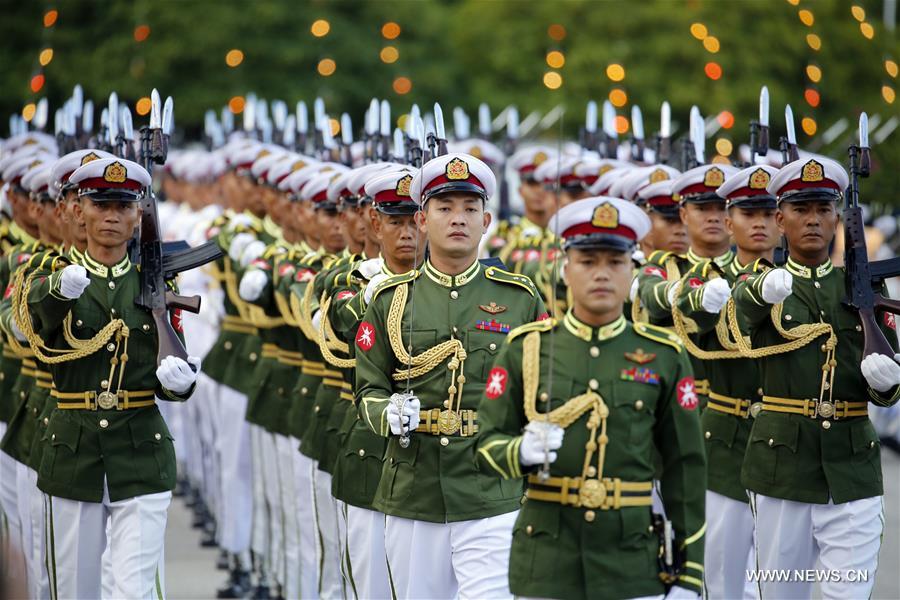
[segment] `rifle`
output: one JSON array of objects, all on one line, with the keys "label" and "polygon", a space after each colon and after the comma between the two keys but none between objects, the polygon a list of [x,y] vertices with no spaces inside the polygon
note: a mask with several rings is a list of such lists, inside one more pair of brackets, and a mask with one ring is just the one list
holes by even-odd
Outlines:
[{"label": "rifle", "polygon": [[759,121],[751,120],[750,125],[750,162],[748,166],[756,164],[756,156],[767,156],[769,141],[769,95],[767,87],[763,86],[760,93],[759,116]]},{"label": "rifle", "polygon": [[660,129],[656,137],[656,160],[657,164],[668,164],[671,157],[671,110],[668,102],[664,101],[661,106]]},{"label": "rifle", "polygon": [[792,109],[790,105],[786,105],[785,110],[785,119],[787,136],[779,139],[779,148],[781,152],[783,164],[799,159],[799,151],[796,139],[795,126]]},{"label": "rifle", "polygon": [[859,144],[849,146],[850,170],[850,181],[845,198],[843,214],[845,245],[844,254],[847,296],[844,303],[859,315],[864,337],[863,357],[876,353],[893,358],[895,352],[877,324],[875,311],[900,314],[900,300],[889,299],[873,289],[874,285],[880,285],[885,278],[900,275],[900,257],[869,264],[868,260],[862,211],[858,204],[859,198],[859,178],[868,177],[870,169],[870,150],[868,140],[868,119],[866,113],[862,113],[859,122]]},{"label": "rifle", "polygon": [[507,132],[504,151],[505,157],[503,162],[500,166],[500,172],[498,218],[501,220],[508,220],[511,215],[509,187],[509,183],[507,175],[507,160],[515,151],[517,140],[519,136],[519,114],[517,108],[512,106],[507,114],[506,132]]},{"label": "rifle", "polygon": [[[175,277],[178,273],[198,267],[222,256],[221,249],[212,241],[195,248],[190,248],[169,253],[164,251],[156,202],[152,187],[148,186],[144,191],[142,202],[140,257],[141,290],[134,303],[152,313],[157,330],[158,342],[157,365],[167,356],[175,356],[186,360],[188,354],[176,333],[168,316],[169,309],[198,312],[200,307],[200,296],[186,297],[177,295],[167,288],[166,281]],[[141,163],[151,173],[153,163],[164,165],[168,149],[168,140],[171,130],[173,103],[171,97],[166,100],[164,116],[160,121],[159,96],[155,88],[151,95],[151,116],[150,125],[141,128]]]},{"label": "rifle", "polygon": [[631,112],[632,116],[632,158],[634,162],[644,163],[644,153],[645,145],[643,121],[641,110],[639,106],[634,105]]},{"label": "rifle", "polygon": [[616,127],[616,113],[615,108],[609,100],[605,100],[602,106],[602,125],[604,136],[604,153],[607,158],[613,159],[617,159],[618,155],[618,133]]},{"label": "rifle", "polygon": [[585,123],[581,133],[581,146],[586,150],[591,151],[595,151],[599,144],[597,133],[598,116],[597,111],[597,103],[592,100],[587,103],[585,115]]}]

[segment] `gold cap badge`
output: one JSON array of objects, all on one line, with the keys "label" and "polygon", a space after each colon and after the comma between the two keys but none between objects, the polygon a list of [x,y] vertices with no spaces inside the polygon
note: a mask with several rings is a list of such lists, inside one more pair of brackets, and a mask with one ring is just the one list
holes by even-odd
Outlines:
[{"label": "gold cap badge", "polygon": [[598,177],[601,176],[610,171],[614,168],[613,166],[609,164],[605,164],[600,167],[598,171]]},{"label": "gold cap badge", "polygon": [[618,218],[618,209],[608,201],[596,207],[594,211],[591,223],[594,226],[600,228],[613,229],[617,227],[619,223]]},{"label": "gold cap badge", "polygon": [[544,152],[540,151],[533,156],[532,163],[535,167],[538,166],[547,160],[548,156]]},{"label": "gold cap badge", "polygon": [[770,174],[761,168],[759,168],[750,174],[748,184],[751,189],[766,189],[767,186],[770,180]]},{"label": "gold cap badge", "polygon": [[406,175],[398,181],[396,187],[396,194],[400,196],[410,196],[410,190],[412,179],[412,175]]},{"label": "gold cap badge", "polygon": [[469,154],[477,158],[481,158],[482,156],[482,151],[480,146],[474,145],[476,146],[472,146],[469,150]]},{"label": "gold cap badge", "polygon": [[81,166],[98,159],[100,158],[99,156],[92,152],[90,152],[83,157],[80,163]]},{"label": "gold cap badge", "polygon": [[802,167],[801,176],[801,182],[818,182],[824,180],[824,173],[823,166],[818,162],[814,160],[810,160]]},{"label": "gold cap badge", "polygon": [[448,162],[445,171],[446,179],[453,180],[467,180],[469,177],[469,168],[467,163],[459,158],[455,158]]},{"label": "gold cap badge", "polygon": [[706,187],[720,187],[724,182],[725,177],[723,171],[717,167],[713,167],[706,172],[703,183]]},{"label": "gold cap badge", "polygon": [[649,180],[651,184],[670,179],[669,174],[664,170],[660,168],[656,168],[650,175]]},{"label": "gold cap badge", "polygon": [[125,167],[119,162],[113,162],[104,169],[103,178],[106,182],[115,183],[125,183],[127,176],[127,172]]}]

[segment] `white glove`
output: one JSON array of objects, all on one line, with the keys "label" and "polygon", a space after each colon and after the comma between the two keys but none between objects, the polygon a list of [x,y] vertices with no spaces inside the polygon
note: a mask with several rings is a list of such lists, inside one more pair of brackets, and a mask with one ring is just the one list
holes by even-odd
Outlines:
[{"label": "white glove", "polygon": [[201,362],[201,358],[188,356],[187,361],[174,356],[167,356],[162,361],[156,371],[157,378],[164,388],[169,391],[178,394],[186,392],[196,380],[200,370]]},{"label": "white glove", "polygon": [[227,228],[228,231],[234,231],[237,227],[242,226],[249,226],[253,224],[253,218],[245,214],[241,213],[235,215],[230,218]]},{"label": "white glove", "polygon": [[257,270],[253,270],[246,273],[241,279],[239,287],[239,294],[242,299],[251,302],[257,300],[261,294],[268,281],[268,277],[263,271]]},{"label": "white glove", "polygon": [[681,287],[680,282],[673,282],[668,285],[666,291],[666,297],[670,307],[674,306],[675,301]]},{"label": "white glove", "polygon": [[238,233],[232,240],[229,246],[229,251],[228,249],[229,257],[234,261],[239,261],[244,250],[250,243],[256,240],[254,235],[247,233]]},{"label": "white glove", "polygon": [[266,251],[266,245],[263,241],[254,240],[246,246],[240,256],[240,266],[245,267],[258,258]]},{"label": "white glove", "polygon": [[371,280],[375,275],[379,273],[383,265],[383,259],[379,257],[380,258],[375,258],[364,261],[360,264],[358,268],[360,272],[366,279]]},{"label": "white glove", "polygon": [[364,301],[367,305],[371,300],[375,290],[381,283],[389,278],[388,274],[379,273],[370,279],[364,291]]},{"label": "white glove", "polygon": [[548,462],[555,462],[557,455],[555,451],[561,447],[564,435],[564,429],[558,425],[543,421],[531,421],[525,428],[522,441],[520,445],[519,459],[522,466],[532,466],[544,463],[545,457],[545,451]]},{"label": "white glove", "polygon": [[322,315],[321,310],[316,310],[313,315],[311,319],[312,327],[313,325],[314,330],[318,331],[320,327],[322,319]]},{"label": "white glove", "polygon": [[73,300],[79,298],[90,284],[90,279],[85,268],[80,265],[69,265],[62,270],[60,277],[60,293],[63,297]]},{"label": "white glove", "polygon": [[861,363],[861,370],[862,374],[871,388],[876,391],[881,393],[886,392],[896,385],[900,384],[900,365],[895,361],[900,360],[900,354],[895,354],[893,360],[891,357],[881,354],[872,354],[865,357]]},{"label": "white glove", "polygon": [[401,399],[401,394],[393,394],[390,399],[390,403],[387,409],[387,420],[393,435],[399,435],[413,431],[419,426],[419,422],[420,400],[414,396],[410,397],[404,404]]},{"label": "white glove", "polygon": [[638,295],[639,283],[637,277],[635,277],[632,281],[629,293],[629,299],[633,304]]},{"label": "white glove", "polygon": [[672,587],[666,595],[664,600],[694,600],[701,597],[698,593],[676,585]]},{"label": "white glove", "polygon": [[792,292],[793,275],[784,268],[777,268],[769,271],[764,277],[761,291],[763,301],[770,304],[776,304],[781,302],[789,296]]},{"label": "white glove", "polygon": [[10,318],[10,322],[11,332],[16,340],[20,342],[27,342],[27,338],[21,331],[17,325],[15,318]]},{"label": "white glove", "polygon": [[706,282],[703,286],[701,304],[703,310],[709,313],[717,314],[721,312],[730,297],[731,290],[727,281],[723,278],[717,278]]}]

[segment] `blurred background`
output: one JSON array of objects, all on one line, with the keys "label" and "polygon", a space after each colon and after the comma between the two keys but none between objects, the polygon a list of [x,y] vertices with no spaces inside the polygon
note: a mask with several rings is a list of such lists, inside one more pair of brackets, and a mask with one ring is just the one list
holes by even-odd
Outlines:
[{"label": "blurred background", "polygon": [[[1,114],[33,118],[38,99],[48,97],[52,113],[81,82],[86,96],[101,104],[113,89],[133,109],[136,127],[146,121],[151,87],[176,100],[176,138],[200,139],[205,109],[241,113],[248,93],[289,103],[322,97],[331,115],[349,112],[358,128],[371,97],[388,98],[400,123],[413,101],[425,106],[438,99],[447,109],[460,105],[472,116],[480,103],[487,102],[496,118],[506,106],[516,104],[524,122],[531,113],[540,116],[524,137],[558,137],[561,125],[567,137],[576,138],[587,100],[610,100],[619,112],[616,124],[621,136],[629,136],[631,105],[641,105],[648,136],[658,129],[660,103],[671,102],[675,138],[687,131],[688,111],[696,103],[707,120],[708,154],[734,158],[739,144],[748,142],[748,122],[756,117],[760,86],[767,85],[771,95],[771,145],[784,135],[783,106],[789,102],[794,110],[799,147],[846,161],[846,148],[854,136],[858,112],[869,112],[873,151],[873,174],[863,187],[864,202],[895,204],[900,183],[900,104],[896,99],[900,50],[896,29],[897,0],[779,0],[722,2],[709,0],[591,1],[420,0],[416,1],[273,1],[140,0],[105,2],[94,0],[2,0],[4,18],[0,20]],[[543,120],[557,107],[567,110],[563,119]]]}]

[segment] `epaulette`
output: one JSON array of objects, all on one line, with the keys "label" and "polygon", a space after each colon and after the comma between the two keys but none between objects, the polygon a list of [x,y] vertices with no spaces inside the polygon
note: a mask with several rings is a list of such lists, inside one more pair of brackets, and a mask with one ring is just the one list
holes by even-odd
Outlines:
[{"label": "epaulette", "polygon": [[525,324],[512,329],[509,333],[507,338],[510,342],[517,337],[533,331],[538,331],[542,332],[549,331],[554,328],[558,323],[557,319],[549,318]]},{"label": "epaulette", "polygon": [[287,254],[288,250],[280,243],[273,243],[266,247],[266,248],[261,257],[267,260],[279,255]]},{"label": "epaulette", "polygon": [[707,279],[711,272],[716,273],[720,275],[724,275],[722,268],[717,265],[712,259],[705,259],[693,265],[692,265],[688,273],[694,275]]},{"label": "epaulette", "polygon": [[667,258],[673,254],[671,251],[655,250],[649,254],[646,258],[647,263],[663,264]]},{"label": "epaulette", "polygon": [[667,329],[646,323],[637,322],[633,324],[634,331],[639,335],[648,339],[670,346],[680,353],[684,347],[682,342],[678,336]]},{"label": "epaulette", "polygon": [[528,276],[520,275],[492,266],[484,270],[485,277],[493,281],[514,285],[521,287],[528,291],[532,296],[536,295],[537,291],[532,281]]},{"label": "epaulette", "polygon": [[767,271],[767,270],[776,268],[776,266],[765,258],[758,258],[752,263],[746,267],[745,266],[744,272],[752,272],[754,273]]},{"label": "epaulette", "polygon": [[392,276],[380,283],[375,289],[372,296],[372,302],[384,290],[390,288],[412,281],[419,277],[422,271],[414,269],[405,273]]}]

